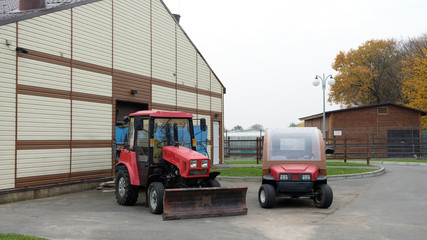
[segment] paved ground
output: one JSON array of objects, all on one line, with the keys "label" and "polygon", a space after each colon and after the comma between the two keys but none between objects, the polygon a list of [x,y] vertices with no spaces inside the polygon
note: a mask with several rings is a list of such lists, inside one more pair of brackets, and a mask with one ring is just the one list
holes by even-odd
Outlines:
[{"label": "paved ground", "polygon": [[274,239],[402,239],[424,239],[427,234],[427,185],[424,180],[427,175],[427,167],[412,166],[386,166],[387,174],[377,177],[357,179],[335,180],[329,182],[334,192],[334,202],[329,209],[316,209],[310,200],[278,200],[275,208],[268,210],[260,208],[257,201],[258,182],[221,182],[225,186],[248,185],[247,203],[249,210],[248,215],[243,216],[167,221],[162,221],[161,215],[151,215],[141,200],[136,206],[130,207],[119,206],[116,202],[112,191],[93,190],[50,198],[0,205],[0,232],[11,232],[45,237],[51,239],[223,239],[243,239],[247,240]]}]

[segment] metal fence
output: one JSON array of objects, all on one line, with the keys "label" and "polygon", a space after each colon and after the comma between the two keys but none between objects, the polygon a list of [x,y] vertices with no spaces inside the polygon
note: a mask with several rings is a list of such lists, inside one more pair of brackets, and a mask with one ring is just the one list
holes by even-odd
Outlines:
[{"label": "metal fence", "polygon": [[[386,138],[374,137],[368,133],[365,137],[354,138],[346,137],[335,137],[331,139],[326,139],[326,147],[334,149],[334,153],[327,156],[330,159],[344,159],[345,161],[348,159],[365,159],[369,162],[370,158],[423,158],[427,157],[427,131],[423,131],[422,138],[418,135],[414,136],[401,137],[388,137]],[[257,162],[262,161],[263,137],[258,137],[253,139],[239,140],[233,140],[228,137],[225,141],[225,158],[246,157],[256,158]]]},{"label": "metal fence", "polygon": [[360,158],[364,159],[377,158],[416,158],[427,157],[427,134],[423,134],[421,138],[419,136],[397,137],[389,137],[385,138],[375,137],[368,135],[364,138],[349,138],[345,137],[341,138],[326,139],[327,147],[334,149],[335,153],[329,157],[339,159],[356,159]]},{"label": "metal fence", "polygon": [[263,137],[257,137],[254,139],[247,139],[233,140],[229,137],[225,140],[224,147],[225,158],[243,157],[247,157],[256,158],[258,163],[263,160],[262,159],[263,139]]}]

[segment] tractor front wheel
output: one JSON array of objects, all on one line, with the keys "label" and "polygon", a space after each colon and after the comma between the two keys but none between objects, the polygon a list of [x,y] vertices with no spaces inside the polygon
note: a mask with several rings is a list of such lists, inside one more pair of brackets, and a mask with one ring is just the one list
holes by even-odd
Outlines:
[{"label": "tractor front wheel", "polygon": [[127,169],[125,168],[121,168],[117,173],[115,181],[115,193],[117,201],[120,205],[123,205],[130,206],[135,204],[138,198],[139,188],[136,186],[131,185],[130,180],[129,173]]},{"label": "tractor front wheel", "polygon": [[147,191],[148,197],[148,203],[150,210],[151,213],[156,214],[161,214],[163,211],[163,198],[165,190],[163,184],[160,182],[152,182],[149,186]]},{"label": "tractor front wheel", "polygon": [[332,203],[333,199],[333,194],[332,190],[330,186],[326,184],[320,184],[315,187],[314,192],[315,195],[313,199],[314,205],[318,208],[329,208]]},{"label": "tractor front wheel", "polygon": [[209,179],[209,183],[210,187],[221,187],[221,184],[217,181],[219,180],[214,179],[211,179],[210,181]]},{"label": "tractor front wheel", "polygon": [[274,187],[270,184],[263,184],[260,188],[258,193],[258,197],[259,203],[262,208],[271,208],[274,206],[276,197],[276,192]]}]

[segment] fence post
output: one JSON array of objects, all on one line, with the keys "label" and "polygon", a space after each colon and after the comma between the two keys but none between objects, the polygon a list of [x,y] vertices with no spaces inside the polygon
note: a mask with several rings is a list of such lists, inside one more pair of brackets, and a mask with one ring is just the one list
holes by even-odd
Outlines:
[{"label": "fence post", "polygon": [[229,137],[228,136],[228,141],[226,142],[228,142],[227,146],[228,144],[227,153],[229,154],[226,154],[230,157],[228,158],[231,158],[231,152],[230,154],[231,150],[230,151],[231,143],[230,141],[232,139]]},{"label": "fence post", "polygon": [[257,137],[256,140],[256,156],[257,164],[259,164],[259,137]]},{"label": "fence post", "polygon": [[346,164],[347,160],[347,139],[345,136],[344,141],[344,161]]},{"label": "fence post", "polygon": [[369,134],[367,134],[367,145],[366,143],[367,149],[366,148],[367,152],[367,165],[370,165],[370,156],[369,145],[370,147],[369,140]]}]

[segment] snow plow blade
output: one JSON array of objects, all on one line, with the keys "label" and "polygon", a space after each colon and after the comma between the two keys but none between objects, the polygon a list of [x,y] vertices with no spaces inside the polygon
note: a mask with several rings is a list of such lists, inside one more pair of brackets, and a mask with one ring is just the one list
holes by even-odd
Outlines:
[{"label": "snow plow blade", "polygon": [[170,189],[165,189],[163,205],[163,220],[170,220],[194,218],[213,217],[223,216],[246,215],[247,213],[246,198],[247,187],[212,187],[208,188],[192,188]]}]

